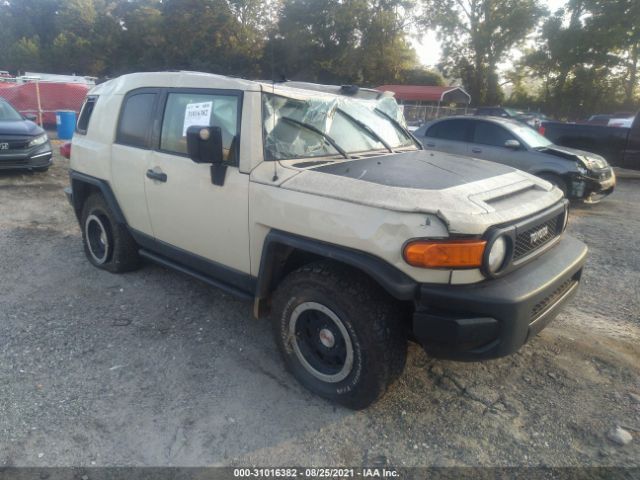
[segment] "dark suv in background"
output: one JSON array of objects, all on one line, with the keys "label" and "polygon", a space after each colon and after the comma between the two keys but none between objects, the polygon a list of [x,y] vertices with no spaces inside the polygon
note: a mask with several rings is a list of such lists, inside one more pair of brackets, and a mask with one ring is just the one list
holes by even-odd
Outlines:
[{"label": "dark suv in background", "polygon": [[7,102],[0,98],[0,169],[27,169],[35,171],[45,171],[50,167],[52,160],[52,147],[46,132],[39,126],[22,115]]},{"label": "dark suv in background", "polygon": [[[567,198],[584,200],[589,203],[595,203],[611,193],[615,186],[615,175],[605,159],[599,155],[566,147],[556,145],[533,129],[515,120],[496,117],[467,117],[451,117],[431,122],[417,129],[414,134],[427,150],[435,150],[454,154],[479,158],[511,166],[545,179],[561,189]],[[457,161],[458,157],[450,156],[451,163]]]}]

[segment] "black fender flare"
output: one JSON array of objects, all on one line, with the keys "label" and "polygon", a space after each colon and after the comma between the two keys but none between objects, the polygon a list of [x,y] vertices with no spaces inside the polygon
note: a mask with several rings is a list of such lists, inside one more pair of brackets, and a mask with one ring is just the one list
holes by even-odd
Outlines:
[{"label": "black fender flare", "polygon": [[79,220],[84,202],[88,194],[87,185],[98,189],[105,199],[115,218],[118,223],[126,225],[126,219],[118,203],[109,183],[105,180],[90,176],[73,170],[69,173],[72,191],[71,200],[76,215]]},{"label": "black fender flare", "polygon": [[297,250],[315,255],[351,266],[367,274],[394,298],[404,301],[415,300],[418,289],[418,283],[406,274],[384,260],[365,252],[277,230],[271,230],[267,235],[264,241],[256,290],[256,300],[267,299],[279,281],[280,269],[284,261],[292,251]]}]

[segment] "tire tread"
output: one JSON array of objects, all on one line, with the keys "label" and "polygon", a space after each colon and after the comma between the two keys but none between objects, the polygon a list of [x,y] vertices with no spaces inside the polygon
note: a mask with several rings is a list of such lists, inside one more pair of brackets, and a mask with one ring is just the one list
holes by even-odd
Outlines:
[{"label": "tire tread", "polygon": [[316,282],[321,289],[333,290],[335,299],[339,302],[354,302],[358,306],[359,317],[351,320],[362,328],[366,325],[367,346],[371,357],[367,368],[376,370],[377,380],[370,391],[359,391],[345,397],[320,395],[354,409],[365,408],[380,398],[401,374],[405,366],[407,350],[407,332],[399,318],[400,310],[391,297],[373,280],[359,271],[338,263],[323,260],[304,265],[288,275],[277,289],[274,298],[274,324],[277,342],[280,334],[279,329],[280,315],[286,300],[299,284],[307,282]]}]

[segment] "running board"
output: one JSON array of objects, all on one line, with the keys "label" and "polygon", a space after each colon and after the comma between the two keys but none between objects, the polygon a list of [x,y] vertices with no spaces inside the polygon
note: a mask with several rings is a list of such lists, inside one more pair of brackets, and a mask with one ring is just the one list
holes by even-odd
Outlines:
[{"label": "running board", "polygon": [[215,279],[161,256],[155,254],[145,249],[139,249],[139,255],[158,264],[169,268],[190,276],[210,285],[220,289],[234,296],[244,300],[254,300],[254,295],[221,281]]}]

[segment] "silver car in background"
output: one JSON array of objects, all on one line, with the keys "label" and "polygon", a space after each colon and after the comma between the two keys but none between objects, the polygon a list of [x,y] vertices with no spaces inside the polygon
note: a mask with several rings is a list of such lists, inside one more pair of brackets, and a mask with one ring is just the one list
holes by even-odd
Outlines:
[{"label": "silver car in background", "polygon": [[[514,120],[497,117],[477,117],[461,116],[441,119],[427,123],[416,130],[414,134],[427,150],[434,150],[469,157],[473,157],[508,165],[545,179],[560,188],[567,198],[594,203],[613,192],[616,181],[613,170],[604,158],[592,153],[556,145],[530,127]],[[451,156],[451,161],[456,162],[457,157]]]}]

